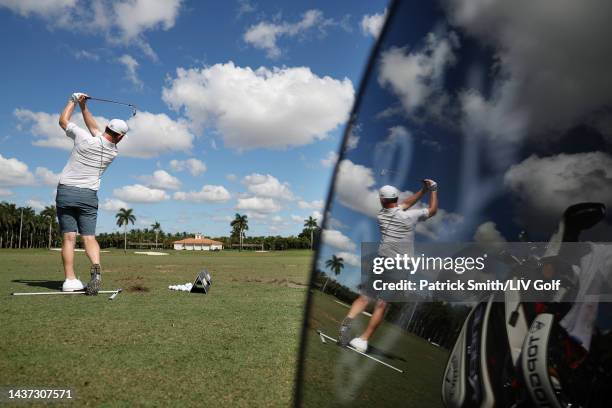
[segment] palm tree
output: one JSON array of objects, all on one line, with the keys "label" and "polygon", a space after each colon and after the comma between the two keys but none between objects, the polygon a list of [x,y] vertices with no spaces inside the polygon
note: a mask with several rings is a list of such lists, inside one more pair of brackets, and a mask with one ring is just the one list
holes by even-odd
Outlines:
[{"label": "palm tree", "polygon": [[309,218],[304,220],[304,227],[310,231],[310,245],[311,251],[313,248],[313,235],[314,231],[317,227],[317,219],[312,217],[313,216],[309,216]]},{"label": "palm tree", "polygon": [[242,250],[244,234],[244,231],[248,230],[248,215],[241,215],[238,213],[235,214],[235,220],[231,221],[230,225],[239,235],[240,251]]},{"label": "palm tree", "polygon": [[40,215],[47,221],[48,221],[48,246],[49,250],[51,248],[52,236],[52,228],[55,220],[56,214],[56,207],[52,205],[50,206],[46,206]]},{"label": "palm tree", "polygon": [[124,226],[124,254],[127,250],[127,232],[128,224],[130,223],[134,224],[136,218],[133,214],[133,209],[120,208],[118,213],[115,216],[117,220],[116,223],[118,227]]},{"label": "palm tree", "polygon": [[156,220],[151,226],[152,229],[155,234],[155,246],[157,249],[158,237],[159,233],[161,229],[161,227],[160,223]]},{"label": "palm tree", "polygon": [[[325,266],[331,270],[333,272],[335,276],[338,276],[341,272],[344,267],[344,259],[341,257],[337,257],[336,255],[332,255],[332,258],[328,259],[325,263]],[[325,292],[325,289],[327,284],[329,280],[329,277],[328,277],[321,292]]]}]

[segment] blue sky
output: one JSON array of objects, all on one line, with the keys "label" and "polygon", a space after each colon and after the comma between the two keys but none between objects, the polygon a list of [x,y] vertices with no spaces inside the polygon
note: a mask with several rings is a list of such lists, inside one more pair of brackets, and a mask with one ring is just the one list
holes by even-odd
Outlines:
[{"label": "blue sky", "polygon": [[[128,122],[132,130],[119,146],[120,155],[105,174],[99,194],[101,208],[98,225],[99,232],[115,231],[114,214],[121,205],[134,208],[138,227],[146,227],[157,219],[166,231],[197,231],[214,236],[229,233],[228,222],[235,212],[248,213],[251,219],[249,234],[296,234],[302,229],[303,219],[312,214],[320,217],[334,159],[330,152],[336,151],[368,55],[383,18],[386,1],[335,2],[279,2],[251,1],[206,2],[137,0],[133,1],[99,1],[55,0],[29,3],[0,0],[0,32],[5,63],[0,68],[4,80],[0,111],[0,199],[38,208],[53,203],[56,180],[69,155],[69,144],[57,124],[57,117],[72,91],[82,91],[94,96],[136,103],[140,113]],[[129,119],[129,109],[92,101],[89,106],[101,123],[113,117]]]}]

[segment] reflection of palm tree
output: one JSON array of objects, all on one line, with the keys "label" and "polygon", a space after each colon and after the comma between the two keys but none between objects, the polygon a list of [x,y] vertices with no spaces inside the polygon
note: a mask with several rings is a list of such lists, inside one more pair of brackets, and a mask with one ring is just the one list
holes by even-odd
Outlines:
[{"label": "reflection of palm tree", "polygon": [[136,218],[133,214],[133,209],[120,208],[119,212],[115,216],[117,220],[116,223],[118,227],[124,226],[124,254],[127,250],[127,232],[128,224],[130,223],[134,224]]},{"label": "reflection of palm tree", "polygon": [[155,234],[155,246],[157,249],[158,240],[158,236],[161,229],[161,226],[159,222],[158,221],[154,221],[156,222],[150,225],[152,229]]},{"label": "reflection of palm tree", "polygon": [[[344,259],[341,257],[337,257],[336,255],[332,255],[332,258],[328,259],[325,263],[325,266],[328,268],[333,272],[335,276],[338,276],[341,272],[344,267]],[[322,289],[322,292],[325,292],[325,289],[327,284],[329,280],[329,277],[328,277]]]},{"label": "reflection of palm tree", "polygon": [[248,230],[248,215],[241,215],[238,213],[235,214],[235,220],[231,221],[230,225],[233,229],[239,233],[239,242],[240,246],[239,250],[241,251],[243,245],[244,231]]},{"label": "reflection of palm tree", "polygon": [[310,244],[311,250],[313,247],[313,233],[314,231],[317,227],[317,219],[312,217],[313,216],[309,216],[309,218],[305,220],[304,225],[304,227],[310,231]]}]

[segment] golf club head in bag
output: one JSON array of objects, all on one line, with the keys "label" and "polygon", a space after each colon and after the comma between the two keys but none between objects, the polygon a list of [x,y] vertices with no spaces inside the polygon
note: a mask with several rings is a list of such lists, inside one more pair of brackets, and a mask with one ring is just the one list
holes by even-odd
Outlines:
[{"label": "golf club head in bag", "polygon": [[[495,299],[495,295],[491,295],[488,299],[477,304],[468,315],[452,350],[445,371],[442,389],[442,399],[445,407],[476,407],[513,406],[520,399],[515,389],[517,382],[517,375],[514,371],[514,359],[518,357],[523,339],[527,331],[523,315],[516,328],[504,324],[510,308],[516,308],[516,304],[511,302],[509,306]],[[510,381],[504,381],[510,377]]]},{"label": "golf club head in bag", "polygon": [[[442,389],[442,399],[446,407],[533,406],[562,407],[573,406],[567,397],[568,404],[559,401],[564,386],[562,378],[559,374],[561,363],[553,364],[553,360],[564,360],[559,357],[551,358],[550,350],[554,349],[559,354],[567,353],[575,344],[557,322],[569,311],[569,305],[561,303],[543,303],[521,302],[521,294],[517,291],[505,291],[503,295],[503,302],[494,302],[494,295],[474,307],[467,317],[447,363]],[[578,242],[581,232],[594,226],[605,217],[605,205],[597,203],[580,203],[567,208],[563,215],[556,233],[552,236],[544,260],[563,258],[573,264],[588,253],[576,252],[576,247],[582,248],[588,245],[572,245],[570,250],[562,242]],[[551,341],[555,343],[553,348],[548,346]],[[551,339],[551,332],[557,333]]]}]

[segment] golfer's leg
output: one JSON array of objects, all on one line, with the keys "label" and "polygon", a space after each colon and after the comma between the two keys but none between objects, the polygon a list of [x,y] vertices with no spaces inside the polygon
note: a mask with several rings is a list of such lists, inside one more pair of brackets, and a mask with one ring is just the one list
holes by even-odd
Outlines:
[{"label": "golfer's leg", "polygon": [[361,294],[352,304],[348,314],[341,323],[339,330],[339,334],[338,341],[340,345],[345,346],[348,344],[351,338],[351,327],[353,319],[365,310],[369,302],[369,298]]},{"label": "golfer's leg", "polygon": [[94,235],[83,235],[82,237],[84,244],[86,253],[92,264],[100,264],[100,248],[98,243]]},{"label": "golfer's leg", "polygon": [[360,295],[353,303],[351,307],[347,316],[349,319],[353,319],[363,312],[367,307],[369,303],[370,299],[364,295]]},{"label": "golfer's leg", "polygon": [[95,233],[97,218],[97,199],[94,192],[90,205],[83,204],[79,209],[78,226],[80,232],[84,243],[86,253],[92,264],[90,271],[90,280],[86,286],[86,291],[88,295],[97,295],[101,285],[100,249],[97,241],[95,237]]},{"label": "golfer's leg", "polygon": [[387,304],[381,300],[377,300],[375,307],[366,329],[360,338],[367,341],[375,331],[381,323],[383,319]]},{"label": "golfer's leg", "polygon": [[63,234],[62,250],[61,252],[65,275],[65,279],[76,279],[74,268],[74,251],[76,240],[76,232],[68,232]]}]

